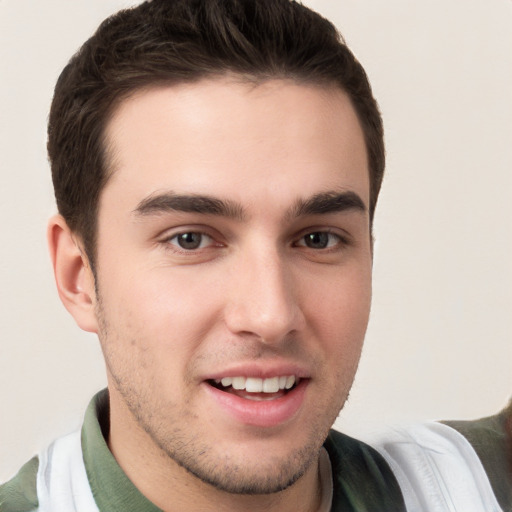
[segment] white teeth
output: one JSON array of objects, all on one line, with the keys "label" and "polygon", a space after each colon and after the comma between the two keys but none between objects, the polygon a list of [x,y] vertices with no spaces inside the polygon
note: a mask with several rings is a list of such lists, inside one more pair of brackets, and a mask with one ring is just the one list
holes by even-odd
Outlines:
[{"label": "white teeth", "polygon": [[263,390],[263,392],[268,393],[275,393],[279,391],[279,377],[273,377],[275,378],[270,378],[263,380],[262,384]]},{"label": "white teeth", "polygon": [[250,393],[276,393],[280,390],[288,390],[292,388],[298,380],[295,376],[291,375],[292,376],[279,376],[264,379],[252,377],[244,377],[240,376],[234,377],[225,377],[221,379],[215,379],[216,383],[226,387],[232,386],[236,390],[244,390]]},{"label": "white teeth", "polygon": [[247,392],[251,392],[258,393],[263,391],[263,380],[259,378],[250,378],[250,377],[246,379],[246,384],[245,389]]},{"label": "white teeth", "polygon": [[288,376],[286,382],[285,389],[290,389],[295,383],[295,376]]},{"label": "white teeth", "polygon": [[232,385],[234,389],[238,390],[242,390],[246,388],[246,379],[243,377],[234,377],[232,380]]}]

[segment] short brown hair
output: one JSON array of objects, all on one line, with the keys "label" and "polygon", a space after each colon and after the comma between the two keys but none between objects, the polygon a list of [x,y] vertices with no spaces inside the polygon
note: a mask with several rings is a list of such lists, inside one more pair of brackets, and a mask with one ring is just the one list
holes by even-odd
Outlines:
[{"label": "short brown hair", "polygon": [[356,111],[364,133],[368,155],[370,179],[370,215],[372,219],[382,179],[385,160],[382,121],[365,72],[333,25],[318,14],[297,2],[289,0],[151,0],[133,8],[121,11],[105,20],[94,34],[72,58],[58,79],[50,113],[48,131],[48,148],[57,206],[72,231],[80,236],[94,272],[96,230],[99,196],[109,177],[108,153],[104,139],[104,130],[117,105],[136,90],[153,85],[193,82],[203,78],[232,73],[258,81],[276,78],[287,78],[300,82],[337,85],[347,93]]}]

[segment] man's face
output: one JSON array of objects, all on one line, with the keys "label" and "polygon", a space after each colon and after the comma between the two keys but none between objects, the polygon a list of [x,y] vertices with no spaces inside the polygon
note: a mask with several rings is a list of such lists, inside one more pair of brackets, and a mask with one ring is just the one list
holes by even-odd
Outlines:
[{"label": "man's face", "polygon": [[347,397],[357,366],[369,314],[371,290],[371,249],[368,211],[369,189],[368,167],[363,135],[350,101],[341,90],[274,80],[256,86],[220,79],[143,91],[123,102],[106,129],[115,171],[100,197],[97,264],[97,305],[98,330],[107,364],[112,410],[111,433],[132,433],[138,443],[125,443],[123,450],[142,453],[165,452],[169,467],[181,465],[201,479],[229,492],[274,492],[290,484],[316,462],[319,449]]}]

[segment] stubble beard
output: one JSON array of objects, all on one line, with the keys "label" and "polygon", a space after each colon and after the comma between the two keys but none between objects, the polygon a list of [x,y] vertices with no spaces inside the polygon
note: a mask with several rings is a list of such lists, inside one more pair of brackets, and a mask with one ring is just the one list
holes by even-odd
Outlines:
[{"label": "stubble beard", "polygon": [[147,434],[162,456],[172,463],[176,464],[201,481],[222,492],[239,495],[268,495],[280,492],[288,488],[298,481],[318,460],[320,450],[331,426],[345,403],[346,396],[341,400],[336,414],[332,417],[332,421],[318,420],[304,427],[308,432],[305,444],[285,457],[276,457],[265,462],[260,461],[248,461],[243,464],[234,460],[229,453],[222,454],[216,453],[214,447],[208,445],[200,434],[193,435],[186,429],[179,426],[187,423],[184,419],[188,416],[191,421],[198,421],[190,411],[181,414],[178,423],[159,415],[158,411],[173,409],[173,404],[160,404],[155,401],[155,394],[151,392],[151,387],[134,381],[132,372],[128,371],[129,365],[119,364],[119,350],[112,349],[112,345],[121,345],[119,340],[112,341],[111,337],[117,335],[110,330],[99,293],[97,293],[96,315],[100,329],[99,336],[107,367],[115,387],[139,427]]},{"label": "stubble beard", "polygon": [[246,460],[245,463],[234,461],[230,454],[220,454],[199,435],[192,436],[182,428],[169,426],[169,422],[158,422],[150,412],[147,400],[136,393],[132,387],[111,372],[116,388],[138,425],[145,432],[167,461],[176,464],[201,481],[222,492],[239,495],[267,495],[283,491],[297,482],[318,459],[320,450],[327,433],[320,440],[316,424],[311,430],[315,436],[310,436],[308,444],[296,450],[285,458],[279,457],[264,461]]}]

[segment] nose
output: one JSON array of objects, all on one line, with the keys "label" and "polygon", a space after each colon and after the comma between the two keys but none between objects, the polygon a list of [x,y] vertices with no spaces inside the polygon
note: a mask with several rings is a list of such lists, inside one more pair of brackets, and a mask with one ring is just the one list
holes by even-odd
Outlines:
[{"label": "nose", "polygon": [[225,321],[230,331],[238,335],[255,337],[265,344],[276,344],[284,342],[293,333],[300,330],[305,322],[298,295],[298,288],[291,267],[287,265],[284,257],[276,250],[259,250],[240,255],[233,266],[228,289],[225,313]]}]

